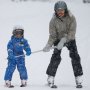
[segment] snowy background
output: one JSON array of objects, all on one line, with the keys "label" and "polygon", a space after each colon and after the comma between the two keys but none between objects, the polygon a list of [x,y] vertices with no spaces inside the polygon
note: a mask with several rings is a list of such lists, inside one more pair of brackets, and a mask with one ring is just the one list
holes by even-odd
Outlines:
[{"label": "snowy background", "polygon": [[[49,22],[52,16],[54,11],[53,9],[54,5],[57,0],[49,0],[51,1],[45,0],[41,1],[37,0],[29,0],[25,2],[12,2],[9,0],[0,0],[0,90],[2,89],[4,90],[8,90],[8,88],[4,87],[4,76],[7,65],[7,44],[12,34],[13,27],[16,25],[21,25],[24,27],[25,31],[25,38],[29,40],[28,41],[31,47],[33,53],[33,51],[41,50],[45,45],[47,43],[49,32],[48,33]],[[83,86],[84,86],[82,90],[90,90],[90,4],[86,4],[82,3],[82,0],[65,0],[68,6],[68,7],[71,11],[76,17],[77,23],[78,24],[77,27],[76,39],[77,43],[78,51],[81,57],[81,62],[83,69],[84,73],[83,80]],[[30,90],[51,90],[50,88],[46,86],[47,80],[46,70],[48,65],[50,61],[50,58],[52,54],[53,50],[50,50],[52,51],[46,53],[42,52],[37,53],[33,54],[29,57],[26,57],[26,65],[28,73],[28,78],[29,76],[28,82],[28,86],[24,88],[20,88],[20,82],[19,75],[17,70],[15,70],[13,77],[12,84],[15,85],[15,90],[25,89]],[[75,87],[75,81],[71,64],[71,60],[69,57],[69,53],[67,49],[68,48],[63,48],[61,56],[62,56],[62,61],[60,65],[59,66],[55,79],[55,84],[58,85],[58,86],[57,90],[77,90]]]}]

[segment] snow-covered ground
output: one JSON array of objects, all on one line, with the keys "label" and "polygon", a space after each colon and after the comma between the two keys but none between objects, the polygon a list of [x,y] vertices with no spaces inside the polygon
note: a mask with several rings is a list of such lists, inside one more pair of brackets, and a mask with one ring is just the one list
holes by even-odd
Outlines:
[{"label": "snow-covered ground", "polygon": [[[34,1],[30,0],[26,2],[12,2],[9,0],[0,0],[0,89],[5,90],[5,89],[8,90],[8,89],[4,87],[4,76],[5,70],[7,66],[7,44],[12,34],[13,27],[16,25],[21,25],[24,27],[25,31],[25,38],[29,40],[28,41],[30,44],[32,51],[32,52],[38,50],[42,49],[45,45],[48,39],[48,32],[49,22],[53,14],[53,9],[55,2],[54,0],[52,1],[54,2],[46,2]],[[83,82],[83,84],[84,86],[82,90],[90,90],[90,69],[89,71],[90,65],[90,29],[90,4],[83,4],[81,0],[65,0],[67,3],[68,7],[71,11],[76,17],[78,25],[77,26],[77,31],[76,36],[78,51],[81,57],[81,61],[84,73]],[[30,90],[52,90],[44,84],[48,83],[47,82],[47,78],[46,71],[48,65],[50,61],[50,58],[52,54],[53,50],[50,50],[52,51],[46,53],[42,52],[37,53],[33,54],[29,57],[26,57],[26,65],[28,73],[29,78],[28,81],[28,86],[24,88],[20,88],[20,82],[19,75],[17,70],[15,71],[13,77],[12,84],[15,85],[15,90],[25,89]],[[57,74],[55,80],[55,84],[59,85],[57,90],[77,90],[75,87],[75,82],[72,68],[71,64],[71,60],[69,57],[69,53],[67,49],[65,48],[63,48],[62,55],[62,61],[58,69]]]}]

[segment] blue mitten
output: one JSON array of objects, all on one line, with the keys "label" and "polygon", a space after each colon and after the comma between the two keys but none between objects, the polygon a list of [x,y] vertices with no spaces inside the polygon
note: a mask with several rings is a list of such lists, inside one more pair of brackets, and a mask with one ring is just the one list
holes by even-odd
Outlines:
[{"label": "blue mitten", "polygon": [[28,48],[26,50],[26,54],[28,57],[31,53],[31,50],[32,49]]},{"label": "blue mitten", "polygon": [[26,53],[27,57],[28,56],[32,53],[29,51],[27,52]]}]

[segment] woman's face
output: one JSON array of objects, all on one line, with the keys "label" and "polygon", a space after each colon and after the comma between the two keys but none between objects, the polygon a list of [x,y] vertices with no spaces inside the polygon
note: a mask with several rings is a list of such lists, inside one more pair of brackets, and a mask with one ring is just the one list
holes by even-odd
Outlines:
[{"label": "woman's face", "polygon": [[58,9],[56,12],[59,17],[63,17],[65,14],[65,10],[63,9]]}]

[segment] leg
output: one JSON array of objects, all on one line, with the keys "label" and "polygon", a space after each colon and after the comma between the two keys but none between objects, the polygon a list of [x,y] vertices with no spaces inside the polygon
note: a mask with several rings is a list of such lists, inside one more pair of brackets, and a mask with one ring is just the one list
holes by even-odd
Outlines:
[{"label": "leg", "polygon": [[[17,68],[19,72],[21,81],[21,85],[22,83],[25,87],[26,86],[26,82],[28,78],[27,74],[27,70],[25,66],[25,59],[23,57],[19,57],[21,58],[18,58],[17,63]],[[23,87],[22,85],[21,87]]]},{"label": "leg", "polygon": [[83,72],[80,60],[81,60],[77,50],[76,42],[77,41],[73,40],[68,43],[66,44],[68,45],[66,45],[68,49],[70,52],[70,56],[72,60],[72,65],[73,69],[76,82],[77,88],[79,87],[79,88],[83,87],[81,85],[82,81],[81,80],[80,81],[81,77],[79,77],[83,75]]},{"label": "leg", "polygon": [[55,86],[54,83],[54,77],[55,77],[58,66],[61,60],[61,55],[60,57],[61,51],[62,50],[54,49],[54,51],[52,55],[51,60],[46,72],[48,76],[47,81],[48,81],[48,85],[52,88],[57,88],[56,84]]},{"label": "leg", "polygon": [[15,86],[11,85],[12,76],[14,71],[16,67],[16,63],[15,60],[13,60],[9,59],[8,62],[8,68],[7,66],[4,78],[5,82],[5,86],[9,88],[13,88]]},{"label": "leg", "polygon": [[46,73],[51,76],[55,76],[56,74],[57,69],[59,64],[60,64],[61,58],[60,53],[61,55],[61,50],[54,49],[54,51],[52,55],[50,63],[47,69]]},{"label": "leg", "polygon": [[70,56],[72,60],[72,65],[75,77],[83,75],[82,67],[81,64],[80,60],[81,60],[77,50],[76,42],[77,41],[74,40],[70,41],[67,45],[67,47],[70,52]]},{"label": "leg", "polygon": [[8,62],[8,66],[7,66],[4,78],[5,82],[7,80],[11,81],[12,80],[12,76],[14,71],[16,67],[16,63],[15,60],[10,60],[9,58]]}]

